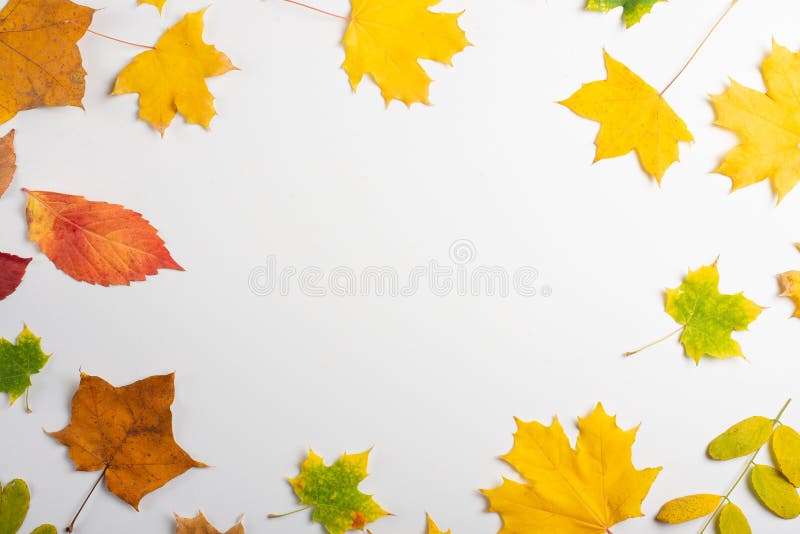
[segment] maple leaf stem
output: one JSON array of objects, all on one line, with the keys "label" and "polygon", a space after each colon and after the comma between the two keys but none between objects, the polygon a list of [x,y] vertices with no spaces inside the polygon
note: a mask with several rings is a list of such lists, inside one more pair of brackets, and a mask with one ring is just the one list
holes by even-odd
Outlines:
[{"label": "maple leaf stem", "polygon": [[282,0],[285,2],[299,6],[320,13],[346,21],[350,21],[350,17],[348,17],[331,12],[294,0]]},{"label": "maple leaf stem", "polygon": [[65,531],[68,533],[74,532],[76,522],[79,516],[85,507],[96,488],[105,477],[108,467],[106,465],[102,472],[94,484],[81,505],[79,509],[73,518],[70,524],[66,527]]},{"label": "maple leaf stem", "polygon": [[286,517],[294,514],[302,512],[311,508],[311,506],[306,506],[286,513],[280,514],[271,514],[267,515],[268,519],[273,519]]},{"label": "maple leaf stem", "polygon": [[[719,504],[698,533],[703,534],[713,522],[719,514],[726,503],[730,502],[730,497],[734,491],[745,477],[753,466],[756,458],[763,448],[770,440],[772,436],[757,450],[751,454],[744,468],[726,494],[722,498]],[[773,432],[781,424],[780,419],[792,401],[791,397],[785,403],[776,417],[773,421]]]},{"label": "maple leaf stem", "polygon": [[30,414],[33,413],[31,407],[30,408],[29,395],[29,389],[31,388],[27,388],[25,394],[25,399],[26,413]]},{"label": "maple leaf stem", "polygon": [[141,48],[153,50],[155,49],[155,47],[141,44],[121,39],[111,36],[89,29],[87,29],[87,33],[119,43]]},{"label": "maple leaf stem", "polygon": [[688,60],[679,71],[660,93],[660,97],[664,95],[680,77],[686,70],[697,56],[702,49],[716,30],[735,6],[739,0],[732,0],[732,2],[718,19],[694,51]]},{"label": "maple leaf stem", "polygon": [[636,350],[624,353],[624,357],[629,357],[639,353],[672,337],[682,331],[686,326],[680,326],[680,327],[666,335],[637,349]]}]

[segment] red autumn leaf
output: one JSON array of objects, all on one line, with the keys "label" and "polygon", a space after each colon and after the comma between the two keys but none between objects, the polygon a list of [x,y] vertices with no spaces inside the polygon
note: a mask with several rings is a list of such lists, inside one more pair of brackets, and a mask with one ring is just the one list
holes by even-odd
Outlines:
[{"label": "red autumn leaf", "polygon": [[6,192],[13,178],[16,168],[16,156],[14,148],[14,139],[15,131],[11,130],[10,132],[0,139],[0,198]]},{"label": "red autumn leaf", "polygon": [[11,295],[15,291],[22,281],[31,258],[21,258],[14,255],[0,252],[0,301]]},{"label": "red autumn leaf", "polygon": [[41,251],[49,257],[55,266],[76,280],[104,286],[115,285],[128,285],[133,281],[142,281],[149,275],[156,275],[159,269],[184,270],[173,259],[154,227],[138,213],[127,209],[122,206],[88,200],[83,197],[50,192],[23,190],[28,194],[27,213],[29,239],[38,244]]}]

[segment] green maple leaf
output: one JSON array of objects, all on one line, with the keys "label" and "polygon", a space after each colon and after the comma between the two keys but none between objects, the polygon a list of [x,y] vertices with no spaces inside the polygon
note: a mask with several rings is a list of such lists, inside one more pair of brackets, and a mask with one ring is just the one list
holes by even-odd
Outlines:
[{"label": "green maple leaf", "polygon": [[589,10],[607,12],[615,8],[623,7],[623,19],[628,28],[639,22],[644,15],[648,14],[656,3],[663,0],[588,0],[586,8]]},{"label": "green maple leaf", "polygon": [[734,295],[723,294],[719,292],[719,274],[716,263],[702,267],[696,271],[690,271],[680,287],[666,290],[666,312],[678,323],[684,325],[680,338],[687,355],[698,363],[703,356],[718,358],[744,357],[741,347],[732,337],[732,332],[747,330],[748,326],[760,315],[762,308],[739,293]]},{"label": "green maple leaf", "polygon": [[[30,379],[31,375],[36,374],[45,366],[51,356],[44,353],[41,348],[41,339],[35,336],[26,325],[14,344],[5,339],[0,339],[0,391],[9,394],[11,405],[24,394],[32,384]],[[5,534],[1,529],[0,534]]]},{"label": "green maple leaf", "polygon": [[[30,502],[30,493],[27,485],[24,481],[17,479],[9,483],[3,488],[0,482],[0,534],[16,534],[21,527],[28,513]],[[57,534],[56,528],[52,525],[42,525],[34,530],[31,534]]]},{"label": "green maple leaf", "polygon": [[301,503],[314,508],[312,518],[323,525],[330,534],[342,534],[350,530],[364,530],[366,525],[388,515],[373,499],[371,495],[367,495],[358,490],[358,486],[368,476],[367,469],[369,451],[358,454],[345,454],[329,467],[325,465],[323,459],[313,451],[309,451],[309,455],[302,465],[300,474],[289,481]]}]

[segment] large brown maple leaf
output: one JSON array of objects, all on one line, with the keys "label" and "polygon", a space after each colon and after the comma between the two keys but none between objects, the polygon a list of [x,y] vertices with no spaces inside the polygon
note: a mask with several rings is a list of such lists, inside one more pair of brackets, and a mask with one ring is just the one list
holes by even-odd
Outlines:
[{"label": "large brown maple leaf", "polygon": [[0,124],[16,116],[17,112],[42,106],[81,106],[85,88],[85,72],[77,42],[85,33],[92,20],[94,10],[67,0],[9,0],[0,13]]},{"label": "large brown maple leaf", "polygon": [[78,471],[104,471],[107,489],[138,510],[140,499],[193,467],[206,467],[194,460],[177,444],[173,437],[171,405],[174,397],[174,375],[154,376],[123,387],[115,387],[99,377],[82,374],[80,384],[72,402],[72,419],[67,427],[50,435],[66,446]]}]

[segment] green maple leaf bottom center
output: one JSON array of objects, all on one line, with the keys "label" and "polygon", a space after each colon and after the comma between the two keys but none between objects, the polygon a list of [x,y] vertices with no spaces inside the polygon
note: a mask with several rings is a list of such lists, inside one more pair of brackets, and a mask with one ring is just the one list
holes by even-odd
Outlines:
[{"label": "green maple leaf bottom center", "polygon": [[684,325],[680,340],[689,356],[697,362],[705,355],[717,358],[725,358],[743,356],[740,344],[731,337],[732,332],[747,330],[748,325],[760,314],[761,308],[741,294],[729,295],[720,293],[718,289],[719,276],[715,266],[707,266],[690,273],[680,287],[667,291],[666,311],[679,323]]},{"label": "green maple leaf bottom center", "polygon": [[291,482],[302,503],[314,507],[313,519],[323,525],[331,534],[338,534],[355,529],[362,530],[366,524],[376,520],[387,514],[370,496],[359,491],[358,486],[366,474],[355,466],[346,464],[339,460],[331,466],[317,465],[307,469]]},{"label": "green maple leaf bottom center", "polygon": [[40,340],[26,327],[17,339],[16,345],[5,339],[0,339],[0,392],[9,393],[12,403],[23,394],[31,385],[30,376],[39,372],[48,361],[49,356],[43,353]]}]

